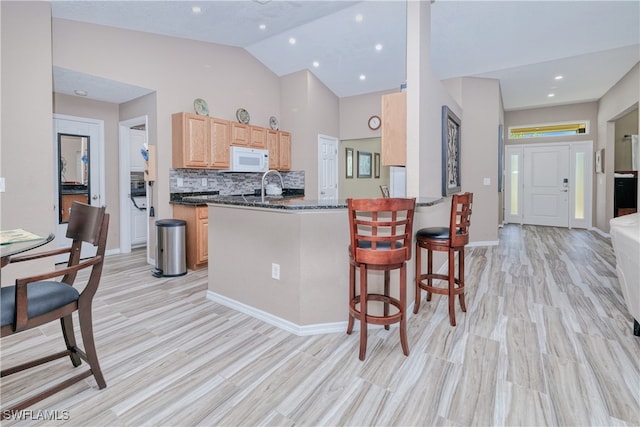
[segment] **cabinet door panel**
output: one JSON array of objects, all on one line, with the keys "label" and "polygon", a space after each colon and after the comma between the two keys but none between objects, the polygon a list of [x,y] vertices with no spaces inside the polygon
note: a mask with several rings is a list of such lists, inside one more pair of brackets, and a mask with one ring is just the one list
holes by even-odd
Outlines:
[{"label": "cabinet door panel", "polygon": [[230,142],[230,125],[229,121],[213,118],[210,121],[210,139],[211,143],[210,147],[211,155],[211,166],[214,168],[228,168],[230,165],[230,154],[229,150]]},{"label": "cabinet door panel", "polygon": [[231,122],[231,145],[242,146],[249,146],[250,134],[249,130],[249,126],[239,123]]},{"label": "cabinet door panel", "polygon": [[197,251],[196,249],[197,254],[196,258],[198,263],[206,263],[208,260],[208,219],[199,219],[197,222]]},{"label": "cabinet door panel", "polygon": [[206,167],[209,163],[208,140],[209,139],[206,118],[202,118],[198,116],[186,117],[185,148],[185,167]]},{"label": "cabinet door panel", "polygon": [[250,146],[253,148],[265,149],[267,144],[266,137],[266,129],[261,127],[251,126],[251,133]]},{"label": "cabinet door panel", "polygon": [[397,166],[406,166],[406,141],[407,137],[406,128],[406,92],[400,92],[382,96],[382,106],[381,155],[381,161],[382,165]]},{"label": "cabinet door panel", "polygon": [[279,169],[282,170],[290,170],[291,166],[291,136],[289,132],[285,132],[279,131]]},{"label": "cabinet door panel", "polygon": [[267,148],[269,152],[269,169],[279,169],[280,165],[279,152],[279,141],[278,132],[273,130],[267,130]]}]

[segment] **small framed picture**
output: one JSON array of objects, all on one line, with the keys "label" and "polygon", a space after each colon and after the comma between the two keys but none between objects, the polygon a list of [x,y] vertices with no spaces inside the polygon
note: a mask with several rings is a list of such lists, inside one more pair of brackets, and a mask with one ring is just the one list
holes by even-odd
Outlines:
[{"label": "small framed picture", "polygon": [[372,154],[369,152],[358,151],[358,171],[357,178],[372,178]]},{"label": "small framed picture", "polygon": [[346,148],[345,151],[346,169],[345,167],[346,173],[346,178],[352,178],[354,177],[353,170],[354,160],[353,155],[354,151],[353,148]]},{"label": "small framed picture", "polygon": [[380,153],[374,153],[374,178],[380,178]]}]

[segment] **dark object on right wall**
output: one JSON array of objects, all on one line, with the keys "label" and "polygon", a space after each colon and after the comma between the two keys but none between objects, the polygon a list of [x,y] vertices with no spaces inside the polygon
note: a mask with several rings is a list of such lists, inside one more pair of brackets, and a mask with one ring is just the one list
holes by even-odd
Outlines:
[{"label": "dark object on right wall", "polygon": [[633,176],[625,177],[615,177],[614,197],[614,217],[616,217],[637,212],[637,175]]}]

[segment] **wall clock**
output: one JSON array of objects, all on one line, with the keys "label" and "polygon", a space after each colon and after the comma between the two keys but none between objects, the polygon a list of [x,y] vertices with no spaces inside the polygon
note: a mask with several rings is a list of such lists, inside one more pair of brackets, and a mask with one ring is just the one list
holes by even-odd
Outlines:
[{"label": "wall clock", "polygon": [[370,117],[368,121],[368,127],[372,130],[376,130],[380,128],[381,124],[381,120],[379,116],[375,115],[374,115]]}]

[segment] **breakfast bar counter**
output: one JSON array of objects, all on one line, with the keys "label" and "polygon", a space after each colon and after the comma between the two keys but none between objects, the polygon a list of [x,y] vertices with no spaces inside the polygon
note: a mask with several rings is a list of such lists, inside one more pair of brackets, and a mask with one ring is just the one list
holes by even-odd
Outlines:
[{"label": "breakfast bar counter", "polygon": [[[347,319],[349,226],[346,200],[322,201],[300,198],[266,198],[263,204],[260,196],[219,196],[209,198],[208,251],[208,298],[299,335],[344,331]],[[443,203],[446,198],[418,198],[414,219],[414,231],[424,226],[448,223],[450,203]],[[407,274],[407,292],[411,297],[413,274]],[[369,280],[374,284],[383,281],[372,273]],[[413,271],[413,259],[407,267],[409,272]]]}]

